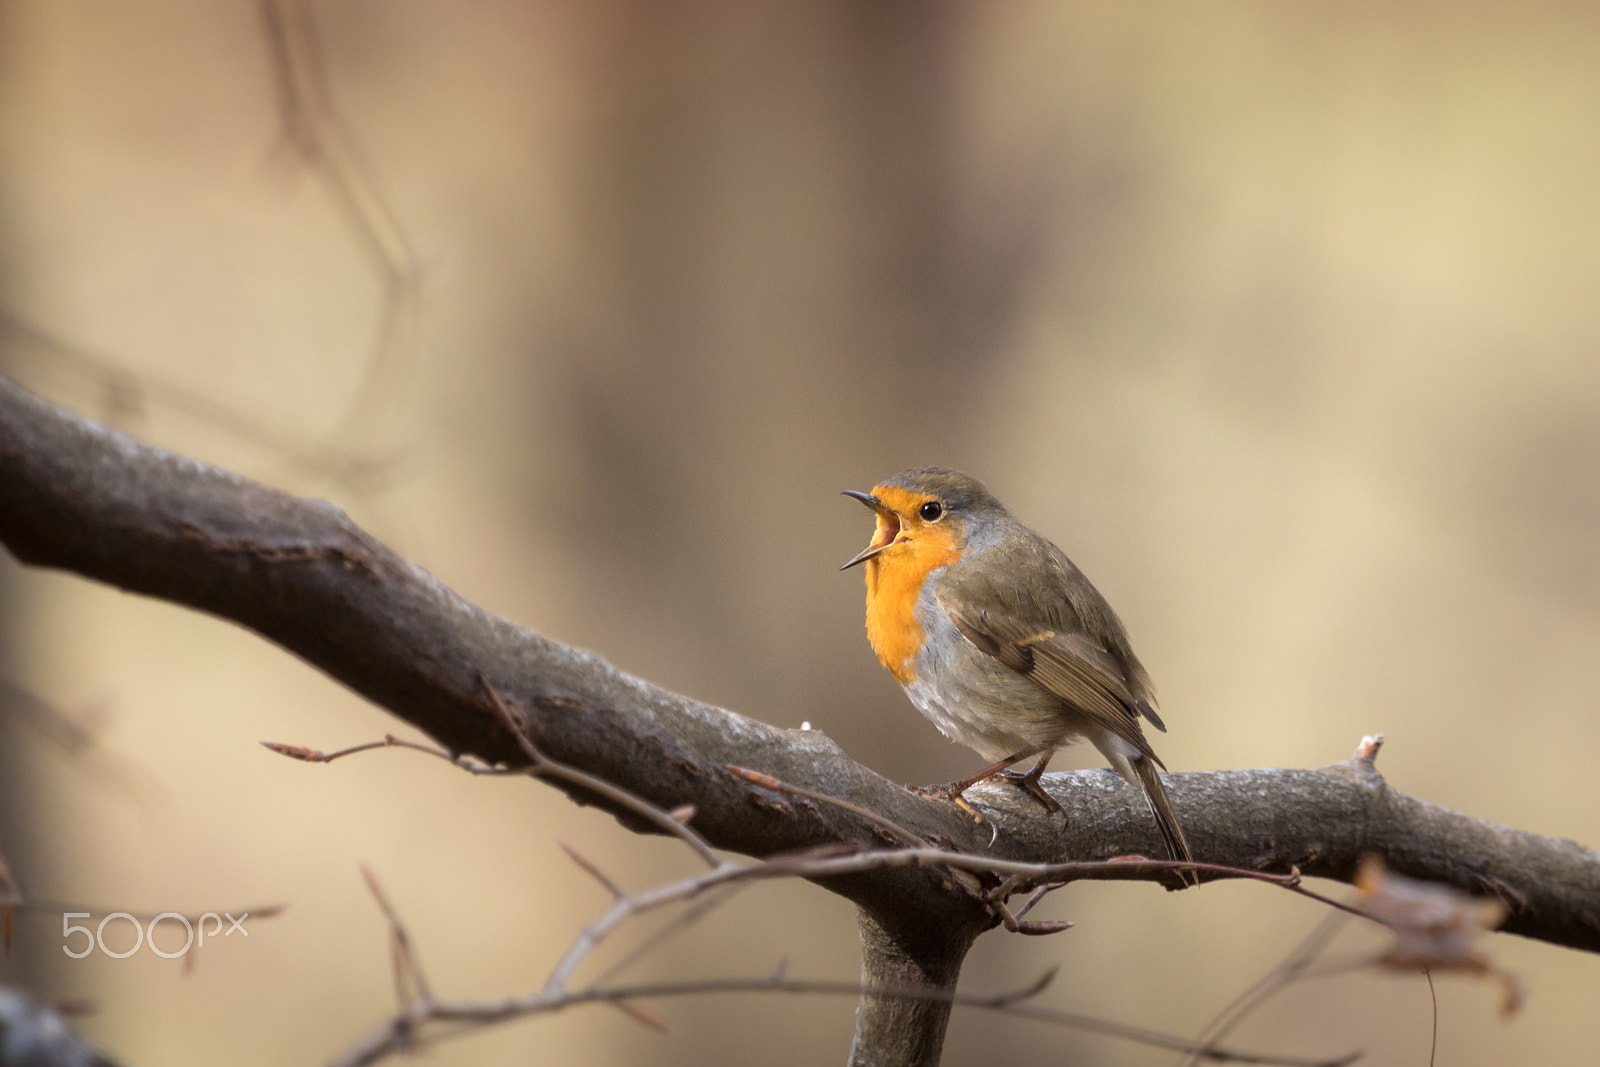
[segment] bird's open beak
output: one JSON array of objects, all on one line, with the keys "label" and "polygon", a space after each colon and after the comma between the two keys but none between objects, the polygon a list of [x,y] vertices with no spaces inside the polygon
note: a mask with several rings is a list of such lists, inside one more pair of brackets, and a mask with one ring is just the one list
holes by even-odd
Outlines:
[{"label": "bird's open beak", "polygon": [[877,525],[872,541],[867,548],[843,565],[840,570],[848,569],[876,556],[892,545],[899,535],[901,526],[898,514],[885,506],[875,495],[846,489],[842,494],[856,499],[876,513],[878,518]]}]

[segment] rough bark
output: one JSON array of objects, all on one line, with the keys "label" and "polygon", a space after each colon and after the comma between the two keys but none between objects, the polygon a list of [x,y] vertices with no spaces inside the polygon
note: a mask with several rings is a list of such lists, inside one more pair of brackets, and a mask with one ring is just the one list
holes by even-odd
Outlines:
[{"label": "rough bark", "polygon": [[[927,922],[885,921],[862,909],[857,917],[862,946],[862,983],[865,988],[925,990],[954,993],[963,959],[975,938],[988,924],[976,911],[965,921]],[[951,1009],[949,1000],[920,1000],[864,995],[858,1005],[856,1033],[849,1059],[851,1067],[931,1067],[938,1064]]]},{"label": "rough bark", "polygon": [[[0,539],[23,563],[58,568],[235,621],[272,640],[457,752],[514,765],[526,759],[487,699],[486,682],[512,707],[542,751],[669,807],[696,805],[695,827],[717,847],[756,856],[845,841],[877,846],[897,843],[877,825],[833,806],[775,794],[726,772],[725,764],[745,765],[872,810],[937,843],[1016,859],[1049,861],[1160,853],[1160,842],[1141,801],[1108,770],[1049,775],[1044,782],[1066,811],[1065,822],[1003,784],[972,791],[991,823],[980,828],[950,804],[915,795],[854,762],[822,733],[784,730],[683,697],[622,673],[592,652],[566,647],[470,604],[429,573],[399,557],[326,502],[304,500],[124,436],[63,412],[0,378]],[[1174,774],[1166,782],[1197,857],[1224,865],[1350,879],[1362,854],[1379,852],[1393,870],[1505,899],[1510,932],[1591,951],[1600,950],[1600,856],[1582,846],[1476,820],[1392,790],[1369,765],[1354,761],[1317,770],[1253,770]],[[840,878],[826,884],[863,908],[868,975],[903,982],[953,984],[965,944],[950,938],[952,954],[906,944],[905,917],[942,916],[957,928],[973,923],[972,902],[935,869],[896,869]],[[947,1011],[868,1002],[857,1048],[876,1050],[889,1039],[873,1021],[913,1027],[905,1063],[938,1048]]]}]

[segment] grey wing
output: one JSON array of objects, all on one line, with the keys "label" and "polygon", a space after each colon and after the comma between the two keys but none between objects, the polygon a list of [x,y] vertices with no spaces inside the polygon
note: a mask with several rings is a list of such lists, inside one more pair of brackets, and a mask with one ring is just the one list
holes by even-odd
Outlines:
[{"label": "grey wing", "polygon": [[956,627],[975,647],[1049,691],[1129,743],[1164,769],[1144,736],[1137,717],[1145,713],[1158,728],[1163,728],[1148,703],[1133,696],[1119,664],[1111,654],[1083,634],[1053,630],[1024,622],[1014,615],[989,609],[976,609],[964,604],[958,596],[941,589],[937,600]]}]

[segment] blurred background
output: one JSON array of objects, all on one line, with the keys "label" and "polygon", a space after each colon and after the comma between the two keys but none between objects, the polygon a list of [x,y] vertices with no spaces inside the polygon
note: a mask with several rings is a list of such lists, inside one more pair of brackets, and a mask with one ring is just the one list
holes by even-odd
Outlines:
[{"label": "blurred background", "polygon": [[[964,467],[1069,552],[1119,610],[1162,693],[1169,767],[1315,766],[1346,758],[1363,732],[1388,735],[1379,766],[1396,788],[1526,830],[1600,843],[1600,313],[1600,10],[1576,4],[665,3],[364,0],[302,4],[13,0],[0,12],[0,368],[49,398],[154,442],[339,505],[473,601],[667,686],[785,727],[808,721],[891,779],[944,782],[977,766],[917,715],[867,648],[860,574],[834,573],[870,536],[870,516],[837,494],[922,463]],[[357,872],[369,864],[405,918],[439,994],[488,998],[533,987],[606,898],[558,849],[567,840],[629,887],[688,871],[686,857],[527,781],[484,781],[404,751],[311,767],[268,754],[259,739],[333,748],[379,738],[395,720],[239,628],[58,574],[25,570],[0,556],[6,714],[0,716],[0,851],[33,897],[139,911],[291,907],[203,950],[192,972],[155,956],[64,958],[55,914],[24,916],[0,981],[98,1005],[83,1029],[131,1065],[321,1063],[392,1010],[384,925]],[[985,936],[962,977],[969,992],[1009,989],[1059,964],[1048,1005],[1190,1034],[1291,949],[1321,918],[1311,903],[1248,884],[1181,894],[1106,883],[1059,892],[1043,914],[1081,924],[1057,939]],[[751,996],[661,1003],[667,1037],[594,1007],[439,1046],[431,1063],[842,1063],[853,1023],[852,1001]],[[1438,1063],[1573,1063],[1600,1045],[1600,960],[1506,936],[1491,948],[1528,985],[1528,1007],[1508,1022],[1488,985],[1440,978]],[[767,973],[855,979],[852,910],[820,889],[763,886],[653,955],[640,977]],[[1369,1065],[1427,1063],[1430,995],[1422,980],[1359,974],[1295,986],[1256,1014],[1235,1042],[1303,1054],[1365,1049]],[[1172,1054],[958,1009],[945,1063],[1169,1063]],[[1351,930],[1333,951],[1345,958],[1375,943]]]}]

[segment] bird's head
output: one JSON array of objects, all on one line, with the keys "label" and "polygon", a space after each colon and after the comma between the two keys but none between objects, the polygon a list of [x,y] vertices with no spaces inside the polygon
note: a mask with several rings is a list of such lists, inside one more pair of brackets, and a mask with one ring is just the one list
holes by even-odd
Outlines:
[{"label": "bird's head", "polygon": [[856,499],[876,513],[877,525],[869,546],[841,567],[841,571],[870,560],[911,563],[920,560],[949,560],[963,552],[971,532],[989,517],[1003,509],[979,481],[959,471],[937,466],[908,469],[873,487],[871,492],[847,490],[843,494]]}]

